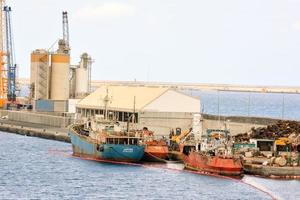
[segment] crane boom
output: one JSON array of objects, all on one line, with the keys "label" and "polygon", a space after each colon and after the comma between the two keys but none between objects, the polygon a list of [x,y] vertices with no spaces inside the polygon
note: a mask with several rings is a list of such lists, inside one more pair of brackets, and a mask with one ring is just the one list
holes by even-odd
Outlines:
[{"label": "crane boom", "polygon": [[70,50],[69,41],[69,26],[68,17],[68,13],[67,11],[63,11],[62,13],[63,23],[63,39],[65,42],[67,50]]}]

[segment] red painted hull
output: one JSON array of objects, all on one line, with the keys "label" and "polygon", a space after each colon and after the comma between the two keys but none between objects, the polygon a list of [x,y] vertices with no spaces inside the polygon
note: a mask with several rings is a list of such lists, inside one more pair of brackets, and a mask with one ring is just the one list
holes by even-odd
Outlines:
[{"label": "red painted hull", "polygon": [[242,165],[240,159],[227,158],[223,158],[216,156],[211,156],[203,155],[197,152],[191,152],[188,156],[184,156],[183,160],[186,168],[193,170],[205,172],[215,174],[227,176],[241,176],[242,174]]},{"label": "red painted hull", "polygon": [[144,158],[145,161],[155,161],[166,160],[168,157],[168,147],[165,142],[157,141],[152,141],[150,142],[146,142]]}]

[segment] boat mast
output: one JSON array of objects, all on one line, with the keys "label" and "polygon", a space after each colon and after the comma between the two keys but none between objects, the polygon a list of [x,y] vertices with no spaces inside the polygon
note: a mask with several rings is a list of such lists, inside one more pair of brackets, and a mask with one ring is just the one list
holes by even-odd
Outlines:
[{"label": "boat mast", "polygon": [[135,109],[136,104],[135,106],[136,102],[136,96],[134,96],[134,100],[133,111],[132,123],[135,123],[135,111],[136,107]]},{"label": "boat mast", "polygon": [[136,96],[134,96],[134,101],[133,110],[133,114],[130,116],[129,117],[127,123],[127,130],[129,133],[129,126],[130,120],[133,125],[135,122],[135,117],[136,107],[135,109],[136,105]]},{"label": "boat mast", "polygon": [[108,92],[108,88],[106,88],[106,96],[104,98],[105,110],[105,114],[104,119],[107,120],[108,118],[107,119],[108,112],[107,108],[109,100]]}]

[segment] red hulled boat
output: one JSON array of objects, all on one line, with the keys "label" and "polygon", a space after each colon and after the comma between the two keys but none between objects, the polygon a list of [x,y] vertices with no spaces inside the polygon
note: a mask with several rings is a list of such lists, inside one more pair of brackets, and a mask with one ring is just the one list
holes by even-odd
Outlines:
[{"label": "red hulled boat", "polygon": [[183,160],[186,168],[202,172],[226,176],[242,176],[243,172],[242,168],[242,164],[240,158],[235,156],[232,151],[232,144],[229,132],[228,130],[207,129],[207,135],[201,135],[201,140],[193,147],[184,147],[182,153],[183,151]]},{"label": "red hulled boat", "polygon": [[193,151],[195,152],[190,152],[188,156],[184,156],[183,158],[185,165],[186,168],[188,169],[205,172],[215,174],[227,176],[241,176],[242,174],[242,166],[241,162],[239,158],[229,158],[217,156],[212,156],[197,152]]}]

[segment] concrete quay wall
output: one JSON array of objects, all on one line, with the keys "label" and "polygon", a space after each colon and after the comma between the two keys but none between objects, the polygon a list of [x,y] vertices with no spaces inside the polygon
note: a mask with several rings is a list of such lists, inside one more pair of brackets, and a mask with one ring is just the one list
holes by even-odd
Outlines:
[{"label": "concrete quay wall", "polygon": [[1,111],[0,112],[0,116],[2,117],[6,116],[9,120],[20,122],[31,122],[29,123],[44,125],[54,127],[66,127],[72,123],[72,119],[71,117],[67,117],[51,115],[40,113],[31,112],[25,111],[9,111],[3,110]]},{"label": "concrete quay wall", "polygon": [[70,139],[68,135],[67,131],[60,131],[49,128],[46,128],[34,127],[34,124],[30,124],[32,125],[30,126],[17,125],[10,121],[10,123],[0,122],[0,131],[3,131],[21,135],[28,136],[37,137],[41,138],[55,140],[70,143]]}]

